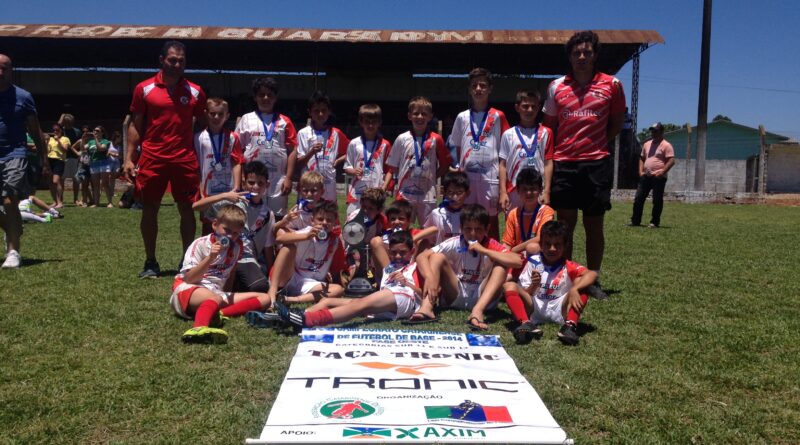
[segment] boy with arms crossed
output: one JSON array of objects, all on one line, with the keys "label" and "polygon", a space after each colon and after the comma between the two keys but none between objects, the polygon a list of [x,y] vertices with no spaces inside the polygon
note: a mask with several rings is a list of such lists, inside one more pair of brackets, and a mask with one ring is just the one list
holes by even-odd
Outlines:
[{"label": "boy with arms crossed", "polygon": [[520,124],[503,133],[501,141],[499,157],[500,193],[500,209],[506,211],[513,208],[522,206],[522,195],[515,193],[518,175],[525,168],[531,168],[537,170],[540,175],[544,175],[544,153],[552,149],[553,137],[550,129],[536,122],[541,106],[541,95],[536,91],[519,91],[516,96],[515,108],[520,118]]},{"label": "boy with arms crossed", "polygon": [[336,166],[344,161],[348,145],[350,141],[340,129],[327,125],[331,112],[331,102],[329,97],[320,91],[316,91],[310,98],[308,112],[312,123],[298,132],[298,146],[297,153],[298,163],[303,167],[303,172],[310,171],[316,171],[323,175],[324,181],[324,191],[323,198],[328,201],[336,203]]},{"label": "boy with arms crossed", "polygon": [[273,110],[278,99],[279,83],[272,77],[254,79],[252,86],[253,97],[257,107],[255,111],[243,115],[237,124],[236,131],[239,135],[244,151],[244,157],[247,162],[258,160],[267,167],[269,176],[272,180],[267,193],[267,201],[269,208],[280,218],[287,214],[288,206],[288,196],[292,189],[292,179],[295,169],[296,157],[297,133],[290,118]]},{"label": "boy with arms crossed", "polygon": [[469,74],[470,109],[463,111],[456,117],[449,141],[450,145],[455,146],[458,155],[457,166],[459,170],[466,172],[473,187],[465,203],[482,205],[488,212],[490,219],[489,236],[499,239],[498,214],[499,186],[499,153],[501,136],[509,127],[504,113],[489,106],[489,99],[492,89],[492,73],[483,68],[475,68]]},{"label": "boy with arms crossed", "polygon": [[427,98],[419,96],[411,99],[408,108],[408,118],[412,124],[412,130],[399,135],[393,145],[387,163],[389,170],[386,175],[383,188],[388,188],[393,176],[397,179],[397,189],[395,199],[403,199],[412,204],[419,225],[436,206],[436,178],[444,175],[452,162],[452,158],[440,135],[427,129],[433,116],[431,102]]},{"label": "boy with arms crossed", "polygon": [[381,137],[379,131],[381,123],[381,108],[375,104],[366,104],[359,107],[358,118],[362,132],[361,136],[352,140],[348,146],[344,167],[344,172],[352,177],[347,194],[347,212],[348,216],[360,208],[360,199],[365,190],[369,188],[379,188],[386,189],[384,181],[385,162],[391,147],[390,143]]},{"label": "boy with arms crossed", "polygon": [[485,310],[496,303],[502,285],[506,278],[508,268],[518,268],[522,266],[522,259],[519,254],[513,253],[494,239],[487,236],[490,216],[482,206],[475,204],[469,204],[462,207],[460,219],[462,235],[451,238],[418,255],[417,260],[418,267],[425,280],[422,304],[418,312],[412,315],[411,320],[435,320],[434,307],[438,301],[442,307],[462,309],[470,309],[471,313],[466,322],[473,330],[487,330],[488,326],[483,319]]},{"label": "boy with arms crossed", "polygon": [[[557,337],[566,345],[576,345],[579,340],[576,330],[578,322],[588,300],[585,290],[596,280],[596,273],[567,259],[565,255],[566,244],[568,237],[566,224],[560,221],[549,221],[541,228],[541,253],[530,256],[520,276],[519,284],[510,281],[504,284],[507,302],[520,325],[512,331],[516,341],[521,344],[542,336],[541,324],[547,322],[557,323],[562,326]],[[531,313],[532,320],[528,319]]]},{"label": "boy with arms crossed", "polygon": [[234,204],[228,204],[220,208],[212,224],[213,232],[192,242],[186,252],[180,273],[175,277],[170,304],[177,315],[183,318],[190,319],[194,318],[194,326],[183,334],[182,340],[187,343],[227,343],[228,334],[223,330],[209,325],[220,322],[220,316],[227,317],[239,316],[254,310],[263,310],[271,306],[268,294],[254,292],[238,293],[227,292],[223,290],[242,254],[243,246],[239,236],[244,227],[246,218],[245,212]]}]

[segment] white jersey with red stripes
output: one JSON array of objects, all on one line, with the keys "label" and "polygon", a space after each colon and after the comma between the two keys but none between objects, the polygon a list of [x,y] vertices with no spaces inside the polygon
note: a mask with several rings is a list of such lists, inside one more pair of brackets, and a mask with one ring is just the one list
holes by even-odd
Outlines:
[{"label": "white jersey with red stripes", "polygon": [[[479,285],[490,273],[494,264],[492,260],[485,255],[475,253],[468,250],[469,245],[463,236],[454,236],[433,247],[432,251],[444,254],[448,260],[460,282],[470,285]],[[508,248],[492,238],[487,237],[484,242],[484,246],[491,250],[499,252],[509,252]]]},{"label": "white jersey with red stripes", "polygon": [[[295,267],[295,273],[302,278],[310,279],[322,282],[326,281],[326,277],[329,271],[334,272],[338,272],[344,269],[345,265],[345,259],[343,247],[340,235],[329,234],[330,236],[325,240],[320,240],[315,237],[309,240],[301,241],[296,243]],[[307,233],[312,229],[309,227],[297,231],[297,233]]]},{"label": "white jersey with red stripes", "polygon": [[506,190],[509,194],[515,190],[517,177],[523,168],[531,167],[537,170],[540,174],[544,175],[544,159],[546,151],[552,148],[553,141],[552,132],[548,127],[540,124],[533,128],[513,127],[504,132],[502,136],[499,157],[506,162]]},{"label": "white jersey with red stripes", "polygon": [[[421,202],[436,203],[436,180],[439,167],[439,160],[443,158],[442,151],[447,151],[442,138],[436,132],[430,132],[424,137],[414,137],[410,130],[398,136],[392,147],[386,165],[397,169],[396,199],[404,199],[410,202]],[[418,166],[416,150],[420,153]],[[417,145],[415,150],[415,141]]]},{"label": "white jersey with red stripes", "polygon": [[436,235],[436,245],[446,240],[461,233],[460,224],[460,210],[452,210],[447,207],[436,207],[427,217],[423,225],[424,228],[435,227],[439,230]]},{"label": "white jersey with red stripes", "polygon": [[215,142],[220,149],[219,161],[215,158],[210,131],[206,129],[194,135],[194,143],[200,170],[200,192],[202,197],[212,196],[221,193],[228,192],[234,189],[233,167],[243,163],[242,150],[238,134],[234,132],[224,131],[220,134],[212,136],[216,137]]},{"label": "white jersey with red stripes", "polygon": [[546,115],[557,119],[556,137],[551,155],[547,153],[545,159],[552,159],[556,161],[587,161],[603,159],[609,156],[607,132],[610,116],[618,115],[625,112],[625,98],[622,83],[615,77],[598,72],[587,86],[582,86],[569,75],[556,79],[549,85],[543,111]]},{"label": "white jersey with red stripes", "polygon": [[362,168],[363,172],[361,176],[352,178],[350,185],[347,192],[347,203],[358,203],[362,193],[368,188],[382,188],[384,180],[385,164],[392,146],[387,140],[380,137],[373,141],[366,141],[366,152],[367,158],[365,158],[365,143],[362,136],[350,141],[347,150],[344,168]]},{"label": "white jersey with red stripes", "polygon": [[[475,181],[488,182],[492,184],[499,184],[499,156],[501,136],[508,129],[509,125],[503,112],[493,108],[489,108],[487,117],[485,112],[477,112],[466,110],[458,114],[455,120],[449,143],[456,148],[458,159],[459,168],[467,174],[471,182]],[[483,126],[479,125],[483,122]]]},{"label": "white jersey with red stripes", "polygon": [[542,262],[542,254],[530,255],[519,276],[519,285],[525,289],[531,286],[531,276],[534,270],[538,271],[541,276],[541,283],[538,289],[532,292],[533,313],[537,321],[552,321],[558,323],[563,323],[562,306],[567,295],[577,279],[587,271],[585,267],[568,259],[555,265],[548,265]]},{"label": "white jersey with red stripes", "polygon": [[[267,192],[268,197],[281,197],[281,185],[286,176],[288,163],[288,154],[297,146],[297,134],[293,123],[287,116],[280,114],[262,114],[259,118],[259,113],[254,111],[243,115],[236,126],[236,131],[239,135],[244,153],[245,162],[257,160],[265,164],[268,170],[269,188]],[[272,134],[268,141],[267,137],[270,130]]]},{"label": "white jersey with red stripes", "polygon": [[308,159],[306,164],[302,166],[302,173],[309,171],[317,171],[323,176],[325,189],[323,198],[329,201],[336,202],[336,171],[334,163],[338,157],[345,155],[350,141],[344,133],[337,128],[333,127],[320,132],[315,131],[310,125],[299,131],[297,137],[297,157],[303,157],[309,152],[311,147],[320,138],[324,147]]},{"label": "white jersey with red stripes", "polygon": [[[237,262],[242,258],[243,246],[241,239],[236,239],[223,248],[218,256],[209,266],[207,270],[202,277],[199,285],[211,289],[215,289],[222,290],[224,285]],[[212,244],[217,241],[217,236],[213,233],[194,240],[185,253],[181,270],[176,277],[183,279],[186,273],[197,265],[205,258],[209,256]]]}]

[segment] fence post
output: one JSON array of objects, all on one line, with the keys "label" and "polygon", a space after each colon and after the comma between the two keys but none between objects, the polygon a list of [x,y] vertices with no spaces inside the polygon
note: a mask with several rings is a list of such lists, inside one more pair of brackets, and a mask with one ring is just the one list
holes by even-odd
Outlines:
[{"label": "fence post", "polygon": [[765,134],[765,130],[763,125],[759,125],[760,142],[759,165],[759,176],[758,185],[759,183],[758,191],[759,195],[764,195],[766,188],[766,153]]},{"label": "fence post", "polygon": [[689,185],[689,166],[691,159],[691,137],[692,129],[690,124],[686,122],[685,126],[687,130],[686,158],[685,175],[684,185],[686,190],[688,191],[692,188]]}]

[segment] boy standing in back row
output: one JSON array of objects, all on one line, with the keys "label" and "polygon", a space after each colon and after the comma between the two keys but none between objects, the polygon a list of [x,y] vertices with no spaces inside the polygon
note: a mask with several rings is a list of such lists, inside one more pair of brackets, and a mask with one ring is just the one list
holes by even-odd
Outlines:
[{"label": "boy standing in back row", "polygon": [[469,74],[470,109],[461,112],[456,118],[449,141],[450,145],[455,146],[458,155],[457,166],[459,170],[466,172],[472,185],[470,194],[465,203],[479,204],[487,210],[490,218],[489,237],[499,238],[498,216],[499,186],[499,156],[501,136],[508,129],[509,125],[503,112],[489,107],[489,98],[493,86],[491,72],[483,68],[475,68]]}]

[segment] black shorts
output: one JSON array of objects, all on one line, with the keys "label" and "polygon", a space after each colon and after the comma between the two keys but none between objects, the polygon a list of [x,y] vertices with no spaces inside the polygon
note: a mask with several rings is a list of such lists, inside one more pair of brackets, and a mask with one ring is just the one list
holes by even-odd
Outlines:
[{"label": "black shorts", "polygon": [[48,162],[50,167],[50,169],[53,175],[63,176],[65,168],[65,161],[57,159],[52,158],[48,158]]},{"label": "black shorts", "polygon": [[551,206],[555,209],[581,209],[584,215],[593,216],[598,216],[611,209],[610,194],[613,181],[613,165],[612,158],[608,157],[603,159],[594,161],[554,162],[554,169],[551,190]]}]

